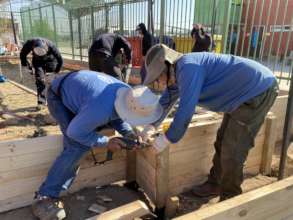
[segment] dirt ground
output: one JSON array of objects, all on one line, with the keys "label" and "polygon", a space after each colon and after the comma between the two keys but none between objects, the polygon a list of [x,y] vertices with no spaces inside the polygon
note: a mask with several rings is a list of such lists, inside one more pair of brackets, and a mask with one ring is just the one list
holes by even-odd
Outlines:
[{"label": "dirt ground", "polygon": [[[152,206],[142,191],[137,192],[126,188],[120,183],[109,185],[100,188],[90,188],[84,189],[76,193],[62,197],[62,201],[64,202],[67,214],[66,220],[82,220],[96,215],[97,214],[87,210],[93,203],[104,206],[109,210],[123,205],[139,199],[145,202],[152,211],[153,206]],[[213,198],[207,198],[203,199],[193,196],[191,192],[187,192],[179,195],[180,204],[176,216],[179,216],[219,202],[219,197]],[[36,218],[32,215],[30,206],[10,211],[4,213],[0,213],[0,220],[17,220],[21,219],[30,220],[36,220]],[[271,183],[277,180],[276,178],[266,177],[260,175],[255,177],[247,177],[242,186],[245,192]],[[106,203],[100,200],[98,196],[106,196],[112,199],[113,201]],[[142,218],[144,220],[151,220],[155,219],[154,217],[149,215]]]},{"label": "dirt ground", "polygon": [[[98,214],[88,210],[89,207],[93,204],[97,204],[105,207],[109,210],[121,206],[139,199],[143,201],[148,204],[147,200],[142,192],[136,192],[125,187],[124,188],[122,183],[114,183],[116,184],[100,187],[102,188],[87,188],[73,194],[70,194],[62,198],[66,209],[67,216],[66,220],[83,220],[90,217],[97,215]],[[0,220],[17,220],[21,219],[30,220],[36,220],[36,218],[32,215],[30,207],[25,207],[0,214]],[[103,202],[98,196],[106,196],[113,200],[110,202]],[[142,219],[149,220],[153,219],[151,216],[147,216]]]},{"label": "dirt ground", "polygon": [[9,82],[5,82],[0,84],[0,141],[8,140],[25,138],[29,138],[48,135],[60,133],[59,128],[53,119],[49,114],[47,108],[44,108],[41,110],[36,109],[36,102],[37,104],[36,96],[25,91],[17,87]]},{"label": "dirt ground", "polygon": [[[59,129],[49,114],[47,109],[36,110],[36,96],[25,91],[8,82],[0,84],[0,141],[24,138],[29,138],[60,133]],[[114,184],[97,189],[93,188],[84,189],[76,193],[65,196],[63,198],[68,215],[67,220],[76,220],[83,219],[96,215],[88,210],[89,206],[94,203],[100,204],[110,209],[114,208],[138,199],[145,201],[151,207],[143,193],[141,191],[137,192],[128,189],[119,184]],[[193,196],[191,192],[187,192],[179,195],[180,205],[176,215],[178,216],[218,202],[218,198],[213,198],[201,199]],[[17,220],[19,219],[32,220],[36,219],[32,216],[30,207],[25,207],[0,214],[0,220]],[[244,191],[248,191],[276,181],[275,177],[267,177],[259,175],[255,177],[247,177],[243,185]],[[98,195],[106,195],[114,200],[108,203],[104,203],[98,200]],[[277,166],[278,160],[278,151],[277,149],[274,158],[274,165]],[[147,217],[143,219],[154,219],[151,217]],[[274,172],[278,169],[275,167]]]}]

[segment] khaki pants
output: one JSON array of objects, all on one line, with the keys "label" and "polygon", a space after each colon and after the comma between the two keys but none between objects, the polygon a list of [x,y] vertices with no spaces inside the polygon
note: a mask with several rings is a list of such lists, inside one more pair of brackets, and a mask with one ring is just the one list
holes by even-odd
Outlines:
[{"label": "khaki pants", "polygon": [[278,85],[276,81],[268,90],[244,103],[234,111],[230,113],[225,113],[222,123],[217,133],[217,137],[214,146],[216,152],[213,159],[213,165],[210,171],[208,182],[219,185],[221,189],[220,199],[223,200],[237,195],[242,193],[241,186],[243,179],[243,172],[244,162],[246,161],[249,150],[254,146],[254,140],[260,128],[264,121],[267,114],[274,102],[278,94]]}]

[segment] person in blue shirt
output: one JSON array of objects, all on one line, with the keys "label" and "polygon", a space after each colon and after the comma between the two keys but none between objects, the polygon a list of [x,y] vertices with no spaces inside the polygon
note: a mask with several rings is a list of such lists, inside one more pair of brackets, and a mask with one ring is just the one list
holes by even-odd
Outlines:
[{"label": "person in blue shirt", "polygon": [[148,85],[156,81],[161,84],[165,82],[166,88],[160,99],[160,104],[163,106],[164,112],[159,120],[144,128],[141,136],[148,137],[163,120],[167,115],[175,102],[179,99],[179,105],[174,117],[173,121],[166,132],[156,137],[153,145],[159,152],[164,150],[169,144],[178,142],[183,136],[186,131],[194,113],[196,106],[200,106],[215,112],[224,112],[224,117],[221,126],[218,131],[215,143],[215,154],[213,160],[213,164],[207,182],[197,187],[193,191],[195,195],[203,197],[214,195],[220,195],[220,199],[223,200],[242,193],[240,185],[243,181],[243,167],[249,151],[254,145],[254,139],[264,121],[266,115],[273,104],[278,92],[278,85],[276,79],[271,71],[266,67],[255,61],[237,56],[211,53],[205,52],[185,54],[178,53],[162,44],[159,44],[152,47],[149,51],[146,56],[145,62],[147,74],[143,84]]},{"label": "person in blue shirt", "polygon": [[59,124],[63,137],[63,151],[57,158],[50,169],[47,177],[39,189],[32,207],[34,215],[40,219],[63,219],[66,215],[64,210],[61,204],[58,200],[59,195],[62,190],[68,189],[77,173],[79,165],[79,161],[83,155],[93,148],[106,148],[111,151],[117,151],[126,144],[116,137],[110,138],[95,131],[100,130],[105,126],[109,126],[116,130],[125,137],[132,138],[137,138],[130,125],[134,126],[152,123],[160,117],[163,111],[159,103],[159,99],[146,86],[140,86],[133,89],[126,84],[111,76],[101,73],[85,70],[76,72],[72,72],[53,80],[48,92],[48,108],[51,114]]}]

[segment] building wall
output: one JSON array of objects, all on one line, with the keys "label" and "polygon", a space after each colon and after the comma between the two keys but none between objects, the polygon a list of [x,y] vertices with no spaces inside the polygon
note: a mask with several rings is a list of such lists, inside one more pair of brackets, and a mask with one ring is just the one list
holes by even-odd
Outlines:
[{"label": "building wall", "polygon": [[[286,9],[286,0],[251,0],[253,1],[244,0],[244,3],[242,15],[242,34],[241,39],[243,36],[243,34],[246,15],[248,9],[247,25],[245,37],[245,42],[244,47],[246,52],[247,52],[249,41],[251,34],[251,25],[256,29],[254,30],[259,31],[259,25],[264,30],[264,34],[259,36],[260,42],[264,43],[264,56],[268,56],[271,42],[272,42],[272,46],[271,53],[273,56],[277,54],[277,51],[279,56],[284,56],[286,45],[290,32],[284,32],[281,35],[281,28],[284,20],[284,25],[290,25],[291,20],[293,13],[293,0],[288,0],[287,12]],[[293,33],[291,33],[291,38],[289,44],[287,55],[288,56],[293,49]],[[280,30],[277,32],[272,32],[271,28],[277,27],[275,26],[280,24]],[[254,7],[255,1],[257,1],[256,8],[254,14]],[[261,13],[262,3],[264,1],[263,9],[263,13]],[[278,48],[280,37],[281,39],[280,46],[278,52]],[[278,7],[278,2],[280,2],[279,5],[279,10]],[[291,27],[291,31],[293,31],[293,27]],[[270,1],[271,3],[271,10],[270,7]]]}]

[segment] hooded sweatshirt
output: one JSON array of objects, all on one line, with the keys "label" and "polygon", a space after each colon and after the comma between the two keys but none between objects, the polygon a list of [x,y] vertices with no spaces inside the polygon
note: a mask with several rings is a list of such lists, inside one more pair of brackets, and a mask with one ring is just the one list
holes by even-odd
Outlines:
[{"label": "hooded sweatshirt", "polygon": [[119,52],[121,48],[123,48],[125,52],[126,57],[128,61],[131,61],[131,46],[127,39],[121,35],[112,33],[105,33],[107,34],[102,34],[98,36],[94,39],[92,44],[89,50],[89,54],[93,53],[93,54],[98,52],[106,54],[106,55],[115,57]]},{"label": "hooded sweatshirt", "polygon": [[[22,66],[26,66],[28,65],[27,56],[30,52],[33,52],[33,61],[32,61],[34,66],[43,66],[43,64],[48,64],[53,62],[57,62],[57,65],[55,71],[57,73],[59,72],[63,64],[63,60],[61,55],[59,51],[55,45],[49,40],[44,38],[32,38],[34,39],[27,40],[23,46],[22,51],[21,49],[20,56],[21,64]],[[48,48],[48,50],[47,54],[43,56],[39,56],[34,53],[33,50],[35,46],[39,46],[43,44],[45,44],[44,46]]]},{"label": "hooded sweatshirt", "polygon": [[145,56],[146,56],[147,53],[150,48],[152,47],[153,43],[153,39],[152,35],[148,32],[144,23],[140,23],[138,26],[138,29],[140,29],[143,35],[142,44],[142,55]]}]

